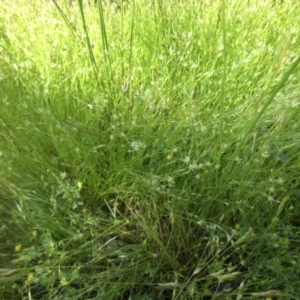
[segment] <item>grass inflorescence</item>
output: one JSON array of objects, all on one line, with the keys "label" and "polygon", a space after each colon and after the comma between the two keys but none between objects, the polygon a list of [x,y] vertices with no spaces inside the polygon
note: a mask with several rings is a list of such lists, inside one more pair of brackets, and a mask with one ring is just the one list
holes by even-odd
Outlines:
[{"label": "grass inflorescence", "polygon": [[166,299],[299,299],[300,199],[299,159],[300,141],[300,70],[300,4],[296,1],[193,0],[185,1],[90,1],[34,1],[19,0],[0,2],[0,205],[1,213],[0,236],[0,299],[96,299],[127,300]]}]

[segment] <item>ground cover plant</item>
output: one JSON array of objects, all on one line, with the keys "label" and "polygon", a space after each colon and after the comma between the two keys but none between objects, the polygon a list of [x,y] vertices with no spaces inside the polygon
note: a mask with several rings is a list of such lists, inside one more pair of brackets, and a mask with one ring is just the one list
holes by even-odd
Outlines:
[{"label": "ground cover plant", "polygon": [[19,0],[0,2],[0,221],[0,299],[132,299],[299,299],[300,201],[300,108],[299,66],[300,40],[300,4],[296,1],[213,1],[209,0],[104,2],[34,1]]}]

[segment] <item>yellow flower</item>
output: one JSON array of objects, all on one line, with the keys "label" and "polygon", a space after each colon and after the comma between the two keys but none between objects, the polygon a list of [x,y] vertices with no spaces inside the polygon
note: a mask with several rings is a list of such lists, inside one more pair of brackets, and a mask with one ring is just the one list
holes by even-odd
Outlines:
[{"label": "yellow flower", "polygon": [[35,237],[37,236],[37,231],[35,230],[31,232],[32,236]]},{"label": "yellow flower", "polygon": [[66,277],[62,277],[62,279],[60,281],[61,286],[65,286],[68,285],[68,282]]},{"label": "yellow flower", "polygon": [[49,247],[50,256],[55,250],[55,246],[53,242],[50,243],[50,249]]},{"label": "yellow flower", "polygon": [[19,252],[21,249],[21,244],[19,244],[15,246],[15,252]]},{"label": "yellow flower", "polygon": [[77,182],[77,186],[80,190],[82,187],[83,183],[80,181]]},{"label": "yellow flower", "polygon": [[33,280],[34,276],[32,273],[29,273],[27,277],[27,283],[29,283]]}]

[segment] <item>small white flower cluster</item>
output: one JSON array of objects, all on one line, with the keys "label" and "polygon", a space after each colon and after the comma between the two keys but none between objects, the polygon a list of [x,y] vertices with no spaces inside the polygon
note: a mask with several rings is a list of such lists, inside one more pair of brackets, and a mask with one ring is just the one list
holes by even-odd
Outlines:
[{"label": "small white flower cluster", "polygon": [[133,150],[129,150],[129,152],[135,151],[139,151],[141,149],[145,149],[146,145],[142,142],[138,141],[132,141],[130,144],[130,145],[132,149]]},{"label": "small white flower cluster", "polygon": [[271,177],[269,180],[269,181],[272,185],[268,190],[266,197],[267,197],[267,202],[277,202],[275,198],[276,194],[276,190],[275,188],[278,184],[279,186],[281,185],[285,182],[284,181],[281,177],[279,177],[275,179]]},{"label": "small white flower cluster", "polygon": [[63,179],[67,178],[67,173],[65,172],[61,172],[60,175],[61,178]]},{"label": "small white flower cluster", "polygon": [[[206,167],[209,167],[213,164],[209,161],[204,162],[206,163],[196,163],[195,161],[191,161],[190,157],[188,156],[187,156],[183,159],[182,160],[183,162],[188,165],[190,171],[192,171],[202,169]],[[217,169],[221,166],[217,165],[214,167]]]}]

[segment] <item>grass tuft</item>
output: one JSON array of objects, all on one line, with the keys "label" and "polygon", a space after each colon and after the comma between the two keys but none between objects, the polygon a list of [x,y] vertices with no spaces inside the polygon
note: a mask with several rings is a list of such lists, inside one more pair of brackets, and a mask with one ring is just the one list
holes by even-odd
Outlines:
[{"label": "grass tuft", "polygon": [[300,186],[299,171],[300,125],[299,94],[300,6],[297,1],[210,1],[99,1],[95,4],[87,1],[17,1],[0,1],[0,174],[0,299],[107,299],[116,300],[177,299],[299,299],[299,208]]}]

